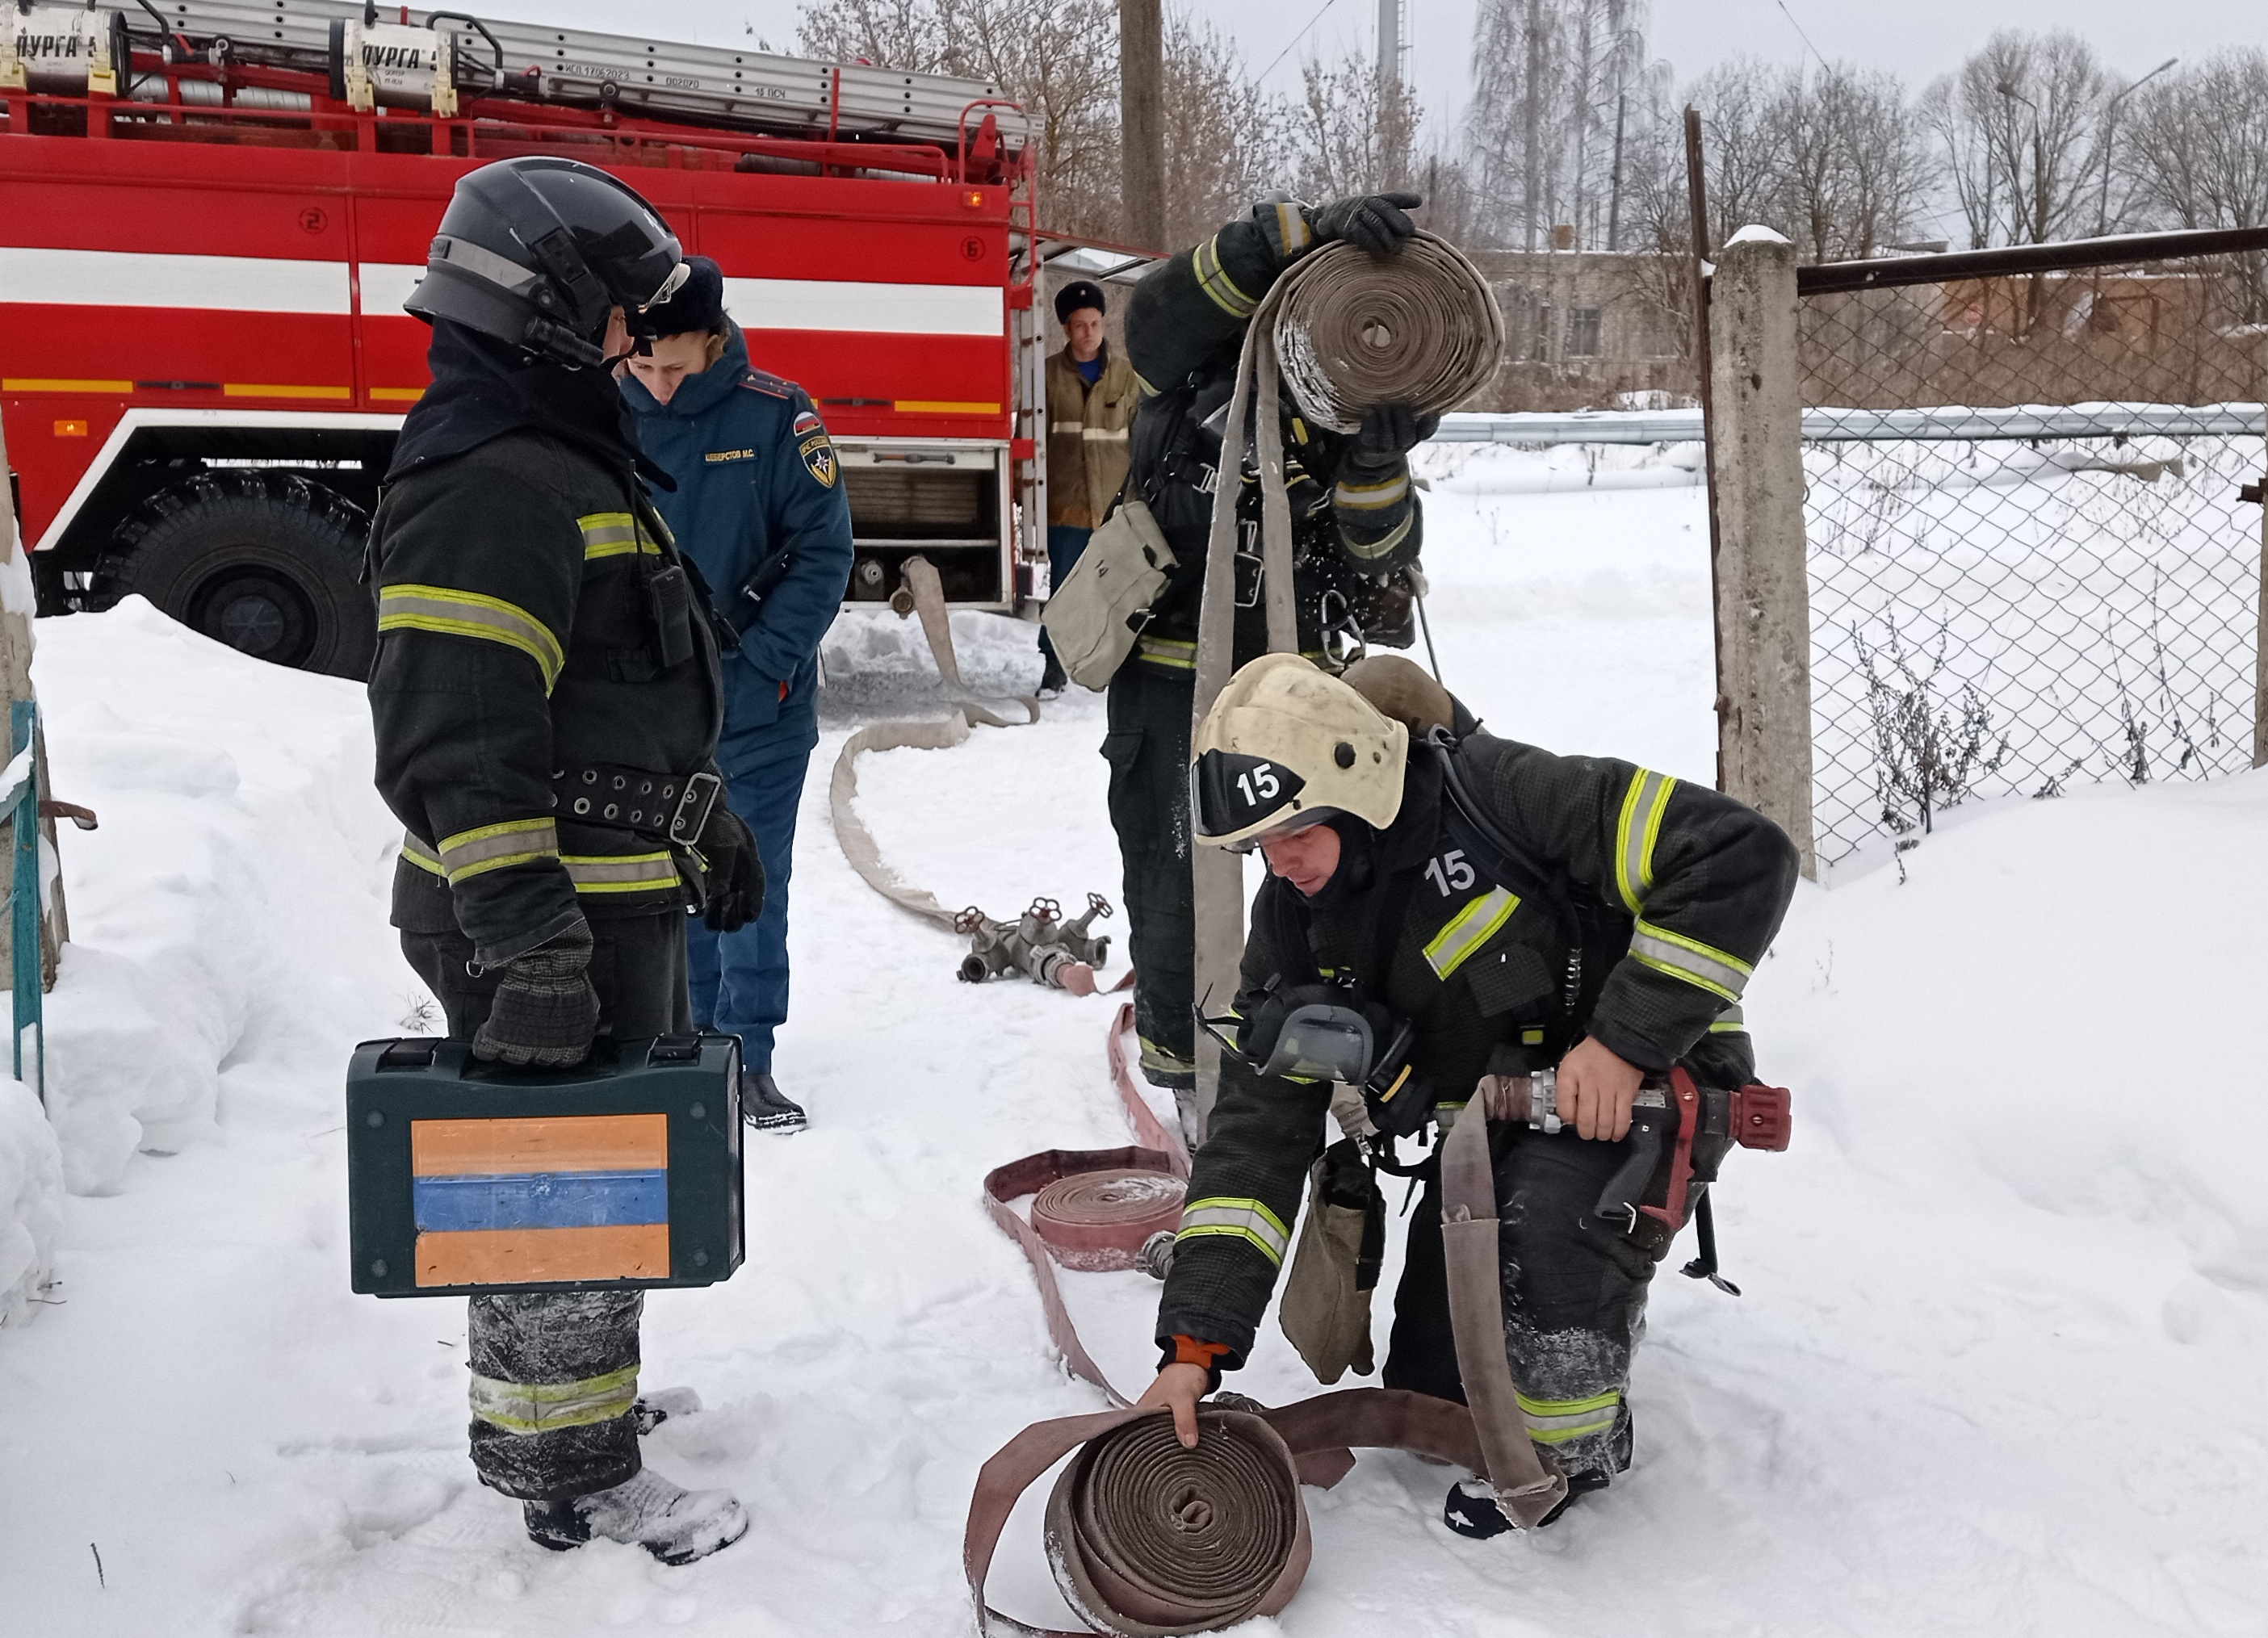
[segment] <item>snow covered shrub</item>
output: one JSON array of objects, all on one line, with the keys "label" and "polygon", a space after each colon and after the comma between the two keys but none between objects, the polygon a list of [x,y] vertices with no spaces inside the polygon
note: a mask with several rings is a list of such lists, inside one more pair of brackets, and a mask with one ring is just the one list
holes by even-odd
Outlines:
[{"label": "snow covered shrub", "polygon": [[1918,666],[1892,621],[1880,646],[1869,644],[1862,629],[1852,628],[1854,643],[1866,674],[1867,704],[1873,729],[1877,794],[1883,824],[1896,834],[1933,829],[1933,814],[1959,804],[1979,777],[1996,772],[2008,753],[2009,743],[2005,734],[1992,746],[1992,711],[1972,683],[1962,682],[1955,692],[1940,680],[1946,664],[1947,635],[1940,629],[1935,649]]}]

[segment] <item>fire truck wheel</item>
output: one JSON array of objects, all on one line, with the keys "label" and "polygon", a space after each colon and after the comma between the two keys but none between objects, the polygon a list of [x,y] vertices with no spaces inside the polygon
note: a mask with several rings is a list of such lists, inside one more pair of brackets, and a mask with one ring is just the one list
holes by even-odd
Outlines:
[{"label": "fire truck wheel", "polygon": [[247,654],[287,666],[357,679],[365,678],[376,648],[375,615],[370,592],[357,581],[369,522],[364,511],[328,488],[288,474],[225,470],[206,473],[151,496],[126,518],[95,570],[95,587],[103,606],[136,592],[187,626]]}]

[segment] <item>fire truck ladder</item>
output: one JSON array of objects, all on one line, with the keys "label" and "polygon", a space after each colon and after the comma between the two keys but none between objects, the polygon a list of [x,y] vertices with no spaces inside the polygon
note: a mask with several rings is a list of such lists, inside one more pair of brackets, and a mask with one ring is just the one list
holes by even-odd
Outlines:
[{"label": "fire truck ladder", "polygon": [[145,16],[161,26],[168,55],[327,74],[335,97],[363,105],[367,99],[452,115],[458,98],[504,98],[811,138],[913,142],[953,148],[963,141],[973,105],[981,105],[1012,150],[1028,136],[1028,119],[1004,103],[1005,89],[988,81],[474,18],[463,12],[430,11],[415,26],[409,8],[330,0],[141,0],[122,16],[146,49],[151,30],[138,26]]}]

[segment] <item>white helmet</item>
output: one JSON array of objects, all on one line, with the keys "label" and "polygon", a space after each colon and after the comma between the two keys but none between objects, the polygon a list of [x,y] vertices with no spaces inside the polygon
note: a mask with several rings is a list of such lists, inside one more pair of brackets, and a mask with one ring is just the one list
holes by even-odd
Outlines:
[{"label": "white helmet", "polygon": [[1193,834],[1201,843],[1248,849],[1263,832],[1304,827],[1343,812],[1382,831],[1391,825],[1401,806],[1409,736],[1407,727],[1383,716],[1353,688],[1295,654],[1263,655],[1239,670],[1222,690],[1198,729],[1193,749],[1190,801]]}]

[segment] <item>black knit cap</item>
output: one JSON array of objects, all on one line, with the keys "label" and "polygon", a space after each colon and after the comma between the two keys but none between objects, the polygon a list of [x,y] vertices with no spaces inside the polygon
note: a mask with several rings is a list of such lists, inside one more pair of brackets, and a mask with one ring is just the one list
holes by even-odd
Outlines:
[{"label": "black knit cap", "polygon": [[630,319],[633,332],[658,337],[696,332],[722,332],[725,327],[723,275],[717,261],[704,256],[696,255],[686,258],[689,270],[687,279],[669,300]]},{"label": "black knit cap", "polygon": [[1108,312],[1103,290],[1092,281],[1079,280],[1066,285],[1055,296],[1054,309],[1059,323],[1067,323],[1070,313],[1081,308],[1093,308],[1100,313]]}]

